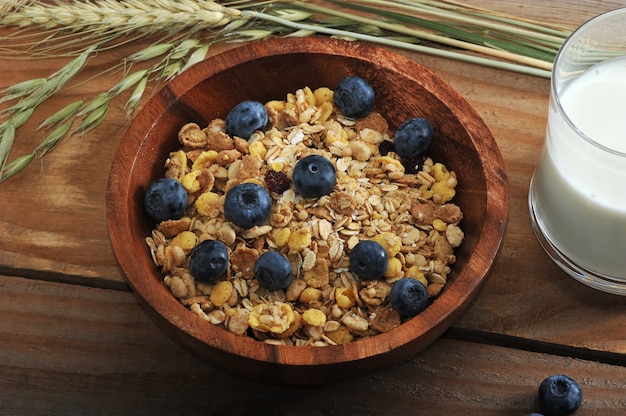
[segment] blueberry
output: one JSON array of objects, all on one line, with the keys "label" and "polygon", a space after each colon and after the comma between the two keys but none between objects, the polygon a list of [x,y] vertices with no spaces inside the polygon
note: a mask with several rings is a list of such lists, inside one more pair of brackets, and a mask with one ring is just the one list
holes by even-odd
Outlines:
[{"label": "blueberry", "polygon": [[191,275],[197,280],[205,282],[214,283],[227,271],[228,265],[228,251],[225,245],[221,242],[217,240],[204,240],[195,247],[190,254],[189,267]]},{"label": "blueberry", "polygon": [[356,244],[350,253],[349,258],[350,269],[360,280],[374,280],[382,277],[386,271],[388,266],[388,255],[385,249],[378,243],[372,240],[363,240]]},{"label": "blueberry", "polygon": [[254,275],[260,286],[272,291],[282,290],[287,288],[291,283],[293,279],[293,273],[292,266],[288,259],[283,255],[274,251],[267,251],[260,256],[256,261],[254,265]]},{"label": "blueberry", "polygon": [[366,81],[360,77],[350,76],[342,79],[337,85],[334,91],[334,102],[344,116],[352,118],[361,118],[367,116],[373,110],[375,102],[375,95],[373,87]]},{"label": "blueberry", "polygon": [[225,119],[225,132],[232,137],[235,136],[248,140],[255,131],[264,129],[268,123],[268,114],[266,109],[263,104],[257,101],[247,100],[236,105],[228,114]]},{"label": "blueberry", "polygon": [[227,193],[224,202],[224,214],[227,220],[240,227],[246,229],[259,225],[265,222],[269,217],[271,209],[271,199],[266,189],[258,184],[252,183],[243,183],[233,186]]},{"label": "blueberry", "polygon": [[292,173],[292,179],[296,191],[306,198],[318,198],[331,192],[336,182],[336,171],[332,163],[326,158],[320,155],[309,155],[298,161],[294,167]]},{"label": "blueberry", "polygon": [[400,125],[395,134],[394,139],[394,150],[401,158],[410,159],[414,158],[424,152],[431,144],[433,136],[433,128],[431,123],[426,119],[418,117],[407,120]]},{"label": "blueberry", "polygon": [[149,186],[144,199],[144,209],[153,220],[157,222],[172,219],[179,219],[184,213],[187,208],[188,202],[188,196],[182,184],[173,178],[160,178],[155,181]]},{"label": "blueberry", "polygon": [[581,404],[583,396],[581,387],[576,381],[565,375],[553,375],[543,380],[539,387],[538,393],[539,405],[540,411],[547,416],[562,416],[569,415],[575,412]]},{"label": "blueberry", "polygon": [[428,304],[428,295],[425,287],[419,280],[412,278],[402,278],[393,284],[390,296],[390,302],[393,308],[399,313],[402,318],[412,318],[424,310]]}]

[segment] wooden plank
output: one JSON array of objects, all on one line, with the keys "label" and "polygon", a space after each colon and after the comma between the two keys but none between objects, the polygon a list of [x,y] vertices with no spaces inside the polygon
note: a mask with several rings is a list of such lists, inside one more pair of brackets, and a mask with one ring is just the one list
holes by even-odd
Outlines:
[{"label": "wooden plank", "polygon": [[[107,120],[92,134],[71,137],[39,161],[34,161],[24,171],[0,185],[0,272],[35,277],[46,276],[51,279],[66,281],[91,279],[98,286],[97,280],[109,280],[119,285],[123,283],[110,247],[105,217],[105,196],[110,164],[126,125],[121,101],[111,107]],[[10,158],[32,152],[45,137],[45,133],[35,131],[39,122],[71,102],[91,97],[113,84],[115,80],[105,76],[97,82],[87,81],[119,61],[117,53],[106,53],[91,61],[85,72],[72,83],[72,87],[53,97],[37,111],[36,116],[19,131]],[[5,57],[0,60],[0,78],[3,86],[32,78],[46,76],[66,63],[68,59],[18,60]]]},{"label": "wooden plank", "polygon": [[259,414],[261,408],[274,414],[331,415],[394,415],[405,414],[522,415],[534,410],[537,385],[549,374],[566,373],[581,383],[586,398],[578,416],[606,413],[624,406],[623,390],[626,386],[626,368],[579,360],[443,338],[407,362],[365,377],[323,386],[302,388],[268,385],[226,375],[197,360],[164,336],[137,306],[131,293],[0,276],[0,313],[5,319],[0,320],[0,408],[3,415],[46,415],[115,414],[119,415],[182,414],[244,415]]}]

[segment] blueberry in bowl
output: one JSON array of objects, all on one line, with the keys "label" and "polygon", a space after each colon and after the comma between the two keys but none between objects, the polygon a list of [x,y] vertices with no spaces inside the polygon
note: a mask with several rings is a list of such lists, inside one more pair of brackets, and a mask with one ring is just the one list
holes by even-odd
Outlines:
[{"label": "blueberry in bowl", "polygon": [[193,248],[190,254],[189,263],[190,272],[198,281],[213,283],[217,282],[220,277],[226,273],[228,266],[228,252],[226,246],[221,242],[217,240],[205,240]]},{"label": "blueberry in bowl", "polygon": [[293,170],[293,183],[297,192],[308,198],[318,198],[329,193],[332,189],[336,182],[336,172],[334,167],[328,159],[320,155],[309,155],[298,161]]},{"label": "blueberry in bowl", "polygon": [[225,119],[225,127],[226,133],[232,136],[236,136],[247,140],[255,131],[263,129],[268,124],[268,114],[263,104],[257,101],[251,100],[245,100],[235,106],[228,114]]},{"label": "blueberry in bowl", "polygon": [[388,256],[387,252],[378,242],[370,240],[364,240],[357,243],[350,253],[349,258],[350,267],[353,272],[359,279],[366,280],[373,280],[383,277],[388,267]]},{"label": "blueberry in bowl", "polygon": [[153,219],[158,222],[170,219],[177,219],[181,217],[187,208],[188,200],[188,196],[182,185],[177,181],[171,178],[159,178],[151,184],[145,194],[144,203],[145,209],[148,215]]},{"label": "blueberry in bowl", "polygon": [[275,251],[267,251],[260,256],[254,265],[254,277],[258,280],[260,285],[272,291],[284,290],[289,286],[293,279],[293,272],[291,264],[287,258]]},{"label": "blueberry in bowl", "polygon": [[[405,57],[372,45],[319,37],[303,39],[275,39],[244,45],[198,64],[164,86],[139,112],[129,127],[116,153],[109,178],[107,197],[107,219],[113,250],[123,273],[142,304],[159,325],[193,354],[226,371],[244,377],[290,384],[317,384],[348,377],[357,377],[406,360],[433,342],[465,311],[484,283],[501,243],[508,210],[507,183],[503,160],[489,129],[467,102],[428,69]],[[151,183],[163,176],[164,165],[178,163],[182,170],[202,161],[199,150],[182,162],[170,158],[180,148],[177,133],[187,122],[205,126],[216,118],[224,119],[237,104],[249,100],[266,103],[308,86],[313,92],[328,87],[335,90],[342,79],[355,76],[366,81],[375,93],[372,109],[366,100],[360,111],[369,112],[361,119],[344,107],[345,123],[353,123],[363,133],[359,143],[344,145],[342,137],[330,138],[314,152],[321,154],[332,144],[354,158],[372,151],[366,132],[375,130],[374,112],[385,117],[391,137],[404,121],[416,117],[428,118],[433,128],[433,137],[426,156],[442,162],[460,178],[454,199],[463,210],[462,226],[466,237],[455,253],[456,261],[451,268],[445,290],[420,313],[388,331],[350,343],[323,346],[307,345],[281,345],[235,334],[213,325],[197,314],[191,312],[172,295],[145,244],[156,224],[144,209],[144,197]],[[248,181],[268,189],[272,203],[268,219],[265,210],[254,221],[230,228],[219,229],[225,238],[233,238],[234,247],[244,231],[253,235],[267,231],[272,241],[284,241],[281,249],[287,253],[308,240],[305,232],[295,228],[282,240],[272,234],[279,212],[276,201],[290,202],[290,198],[301,198],[294,206],[296,216],[319,210],[315,203],[320,199],[336,212],[343,210],[348,213],[365,208],[365,201],[327,194],[316,198],[304,198],[296,192],[292,177],[276,173]],[[308,284],[319,284],[319,277],[345,272],[345,266],[322,269],[314,257],[305,254],[293,261],[301,265],[306,263]],[[248,137],[245,131],[235,134],[238,148],[220,149],[224,157],[236,150],[245,156],[256,152],[256,130],[265,128],[262,116]],[[217,166],[212,174],[188,179],[184,184],[188,188],[227,184],[229,169]],[[245,262],[246,252],[233,257],[229,252],[229,263],[237,265],[250,281],[254,281],[254,264]],[[375,169],[404,169],[394,162],[394,149],[386,149],[387,155],[374,155],[381,164]],[[182,260],[181,269],[187,268],[191,250],[198,242],[173,250],[173,260]],[[207,218],[220,214],[224,202],[219,195],[206,199],[217,204],[202,207]],[[342,227],[345,247],[353,247],[348,223],[340,224],[327,220],[333,233]],[[261,157],[280,173],[283,162],[279,156],[265,153]],[[398,265],[394,258],[406,257],[408,253],[396,253],[391,244],[388,269]],[[288,309],[283,324],[290,325],[303,317]],[[343,183],[348,167],[336,167],[336,183]],[[334,295],[349,303],[351,292],[335,290]],[[184,218],[164,221],[164,226],[185,224]],[[199,241],[204,237],[191,221],[185,230],[195,230]],[[220,283],[234,281],[228,270],[220,279]],[[368,204],[384,206],[385,201],[372,197]],[[315,102],[315,94],[293,102]],[[225,283],[227,294],[233,295],[238,289]],[[190,199],[188,209],[198,209],[197,199]],[[307,293],[313,303],[318,292],[310,289]],[[319,328],[329,328],[328,322],[315,321]],[[292,282],[305,279],[303,274],[293,276]],[[412,165],[423,167],[418,155]],[[322,235],[329,231],[322,221]],[[366,286],[374,281],[365,280],[359,284]],[[289,140],[300,140],[296,132]],[[333,98],[330,108],[339,107]],[[232,316],[243,312],[233,309]],[[210,281],[201,287],[213,287]]]},{"label": "blueberry in bowl", "polygon": [[230,189],[226,195],[224,202],[224,213],[227,219],[239,227],[246,229],[259,225],[265,222],[269,216],[271,208],[271,202],[270,197],[266,189],[260,185],[253,183],[243,183],[237,185]]},{"label": "blueberry in bowl", "polygon": [[411,318],[417,315],[425,309],[428,305],[428,295],[425,287],[419,280],[410,278],[402,278],[393,284],[390,295],[390,301],[393,306],[400,314],[404,318]]},{"label": "blueberry in bowl", "polygon": [[415,117],[403,122],[398,128],[395,134],[394,141],[394,150],[402,159],[413,159],[423,153],[431,144],[433,136],[433,128],[430,122],[426,119],[422,117]]},{"label": "blueberry in bowl", "polygon": [[363,78],[356,76],[347,76],[340,81],[337,85],[334,92],[334,101],[342,113],[348,117],[355,118],[361,118],[367,115],[373,110],[375,103],[375,92],[372,86]]}]

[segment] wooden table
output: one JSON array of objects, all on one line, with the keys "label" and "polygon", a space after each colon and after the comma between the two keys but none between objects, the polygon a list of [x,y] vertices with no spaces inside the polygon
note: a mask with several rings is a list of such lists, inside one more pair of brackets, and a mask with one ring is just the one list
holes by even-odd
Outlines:
[{"label": "wooden table", "polygon": [[[510,216],[502,248],[488,281],[468,312],[439,340],[407,362],[366,377],[318,387],[296,388],[255,383],[222,373],[195,359],[162,333],[138,306],[112,254],[105,219],[105,194],[110,163],[127,123],[121,103],[110,111],[109,119],[94,132],[68,140],[42,161],[31,164],[25,171],[0,186],[0,415],[162,415],[260,415],[259,406],[272,411],[262,414],[327,415],[523,415],[534,410],[537,386],[548,374],[565,373],[581,382],[585,397],[579,415],[626,414],[626,298],[596,291],[574,281],[558,269],[542,251],[531,230],[527,205],[528,185],[543,142],[550,81],[417,54],[407,54],[438,73],[476,108],[493,132],[506,161],[510,183]],[[600,12],[626,5],[626,1],[473,0],[473,4],[547,21],[577,25]],[[115,78],[93,81],[90,77],[102,71],[129,51],[110,51],[92,61],[81,83],[57,96],[38,111],[43,118],[76,99],[94,94],[115,83]],[[46,75],[65,61],[0,58],[0,82],[2,86]],[[21,130],[14,149],[14,155],[30,152],[41,140],[34,121]]]}]

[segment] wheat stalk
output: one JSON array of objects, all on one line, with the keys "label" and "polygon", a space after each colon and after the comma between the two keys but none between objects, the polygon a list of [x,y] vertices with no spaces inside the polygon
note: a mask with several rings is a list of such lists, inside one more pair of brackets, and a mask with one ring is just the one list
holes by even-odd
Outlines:
[{"label": "wheat stalk", "polygon": [[175,1],[161,0],[140,0],[129,1],[100,0],[93,2],[74,2],[70,4],[59,1],[53,4],[36,1],[30,2],[21,7],[13,7],[11,13],[4,13],[0,21],[1,25],[23,27],[35,24],[48,29],[60,28],[80,31],[85,28],[93,32],[109,32],[112,27],[117,31],[140,31],[144,30],[153,31],[156,25],[162,24],[179,30],[200,25],[204,28],[223,26],[241,14],[239,10],[225,7],[214,1],[200,0],[179,0]]},{"label": "wheat stalk", "polygon": [[[211,45],[220,42],[252,41],[272,36],[308,36],[316,33],[371,42],[541,77],[549,77],[552,57],[569,32],[565,29],[551,27],[457,4],[450,0],[365,0],[350,2],[330,0],[312,3],[286,0],[251,1],[247,0],[214,1],[202,0],[99,0],[88,1],[68,0],[8,0],[0,4],[0,28],[15,28],[0,37],[0,54],[13,57],[73,57],[66,65],[47,77],[27,80],[0,90],[0,102],[6,105],[0,116],[0,183],[14,175],[36,158],[41,158],[66,138],[74,134],[83,134],[97,127],[106,117],[113,100],[122,95],[127,94],[125,109],[129,117],[135,111],[150,84],[167,81],[206,57]],[[49,97],[68,85],[94,54],[155,35],[162,37],[155,43],[124,58],[111,72],[123,70],[125,75],[116,85],[90,99],[77,100],[41,122],[37,128],[46,134],[41,143],[30,153],[9,160],[9,155],[19,129]],[[148,68],[135,71],[133,65],[148,64]],[[454,49],[477,52],[482,56],[471,55]],[[421,41],[435,42],[440,46],[425,45]],[[337,7],[327,8],[323,3],[334,3]]]}]

